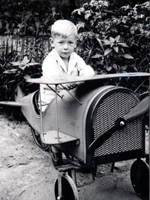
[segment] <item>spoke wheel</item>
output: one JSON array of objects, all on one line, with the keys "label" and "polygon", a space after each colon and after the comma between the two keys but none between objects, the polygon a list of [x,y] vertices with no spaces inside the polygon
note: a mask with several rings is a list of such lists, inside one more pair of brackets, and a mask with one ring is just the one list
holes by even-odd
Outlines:
[{"label": "spoke wheel", "polygon": [[38,147],[40,147],[42,150],[47,151],[49,149],[49,145],[45,144],[41,141],[40,134],[32,128],[31,129],[31,130],[34,141]]},{"label": "spoke wheel", "polygon": [[132,185],[137,195],[138,196],[143,200],[148,200],[149,198],[149,167],[147,163],[142,160],[137,160],[132,164],[130,174]]},{"label": "spoke wheel", "polygon": [[61,197],[58,191],[59,184],[58,181],[59,183],[58,179],[56,180],[55,185],[55,189],[54,187],[55,193],[55,199],[58,200],[79,200],[77,188],[71,177],[67,175],[62,175],[61,178],[61,185],[62,191],[62,195]]}]

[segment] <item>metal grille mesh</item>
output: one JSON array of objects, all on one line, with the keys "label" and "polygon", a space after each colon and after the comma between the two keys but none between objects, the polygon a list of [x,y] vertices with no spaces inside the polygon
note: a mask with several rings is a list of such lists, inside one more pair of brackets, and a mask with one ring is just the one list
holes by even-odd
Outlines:
[{"label": "metal grille mesh", "polygon": [[[131,94],[127,92],[121,91],[115,91],[115,92],[109,95],[108,94],[106,98],[104,98],[102,102],[99,102],[96,108],[93,119],[94,139],[95,139],[100,135],[104,133],[114,125],[115,120],[119,118],[119,117],[123,117],[126,114],[136,105],[137,105],[137,100],[134,95]],[[115,132],[109,139],[104,142],[102,146],[101,146],[95,150],[95,157],[100,156],[108,155],[116,153],[126,152],[134,150],[142,149],[142,120],[138,118],[138,119],[135,120],[127,124],[125,128],[121,130]]]}]

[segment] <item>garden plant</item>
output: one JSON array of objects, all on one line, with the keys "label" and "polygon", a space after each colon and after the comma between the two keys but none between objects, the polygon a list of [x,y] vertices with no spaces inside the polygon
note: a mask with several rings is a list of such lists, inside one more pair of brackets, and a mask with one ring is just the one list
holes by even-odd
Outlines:
[{"label": "garden plant", "polygon": [[[86,3],[80,8],[73,11],[72,15],[77,24],[80,33],[79,40],[79,47],[78,51],[80,55],[84,57],[87,61],[95,70],[99,74],[107,73],[136,72],[149,72],[150,54],[150,2],[148,1],[141,4],[127,4],[123,5],[123,1],[121,6],[117,5],[111,1],[97,0],[91,0],[90,3]],[[139,85],[142,91],[146,89],[148,82],[146,84],[142,84],[143,80],[141,79],[133,80],[120,81],[125,86],[131,86],[135,90]]]}]

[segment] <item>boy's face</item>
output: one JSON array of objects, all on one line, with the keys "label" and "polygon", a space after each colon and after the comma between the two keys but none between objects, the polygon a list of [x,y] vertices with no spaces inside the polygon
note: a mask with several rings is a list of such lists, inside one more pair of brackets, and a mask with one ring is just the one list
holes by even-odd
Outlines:
[{"label": "boy's face", "polygon": [[71,35],[67,37],[57,36],[54,37],[51,42],[52,42],[52,47],[54,47],[59,55],[62,59],[68,59],[76,47],[76,37],[75,35]]}]

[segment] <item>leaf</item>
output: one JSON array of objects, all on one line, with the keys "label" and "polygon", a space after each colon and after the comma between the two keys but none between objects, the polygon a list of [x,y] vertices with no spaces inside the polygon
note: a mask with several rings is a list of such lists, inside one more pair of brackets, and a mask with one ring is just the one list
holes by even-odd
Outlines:
[{"label": "leaf", "polygon": [[10,17],[10,13],[11,12],[8,11],[4,12],[4,15]]},{"label": "leaf", "polygon": [[24,70],[26,69],[27,65],[21,65],[20,64],[19,69]]},{"label": "leaf", "polygon": [[16,69],[9,69],[11,70],[7,70],[3,72],[5,74],[9,74],[14,73],[18,70]]},{"label": "leaf", "polygon": [[109,71],[113,70],[112,69],[112,66],[106,66],[106,70]]},{"label": "leaf", "polygon": [[24,77],[25,80],[26,78],[26,80],[31,78],[31,75],[30,77],[27,73]]},{"label": "leaf", "polygon": [[109,37],[110,42],[111,44],[115,42],[115,39],[113,37]]},{"label": "leaf", "polygon": [[118,43],[120,39],[120,35],[119,35],[115,37],[116,42]]},{"label": "leaf", "polygon": [[104,53],[104,56],[108,55],[112,50],[113,49],[106,49]]},{"label": "leaf", "polygon": [[121,56],[127,59],[134,59],[131,55],[127,54],[124,54]]},{"label": "leaf", "polygon": [[98,42],[104,53],[104,48],[102,43],[101,40],[101,38],[100,40],[97,36],[96,39]]},{"label": "leaf", "polygon": [[121,69],[124,71],[127,70],[128,66],[126,65],[122,66],[121,65]]},{"label": "leaf", "polygon": [[129,47],[127,44],[123,43],[118,43],[119,46],[125,47]]},{"label": "leaf", "polygon": [[103,41],[105,45],[110,45],[111,44],[109,40],[105,40]]},{"label": "leaf", "polygon": [[20,64],[23,65],[27,64],[28,62],[29,64],[29,60],[27,56],[25,56],[21,62]]},{"label": "leaf", "polygon": [[117,54],[119,50],[119,48],[118,47],[113,47],[113,49],[114,49]]},{"label": "leaf", "polygon": [[96,54],[90,58],[94,58],[94,59],[102,57],[102,55],[100,54]]},{"label": "leaf", "polygon": [[15,83],[15,80],[10,80],[12,81],[8,81],[7,84],[10,84]]},{"label": "leaf", "polygon": [[85,14],[85,19],[88,20],[91,15],[91,12],[90,11],[86,11]]},{"label": "leaf", "polygon": [[20,64],[20,62],[18,61],[16,62],[9,62],[14,66],[19,66]]},{"label": "leaf", "polygon": [[28,63],[27,66],[33,66],[38,65],[39,67],[40,63],[34,62],[31,63]]},{"label": "leaf", "polygon": [[78,32],[80,28],[84,28],[85,26],[84,22],[81,22],[76,25],[76,26],[78,30]]},{"label": "leaf", "polygon": [[113,67],[116,71],[118,69],[117,64],[113,64],[112,68]]}]

